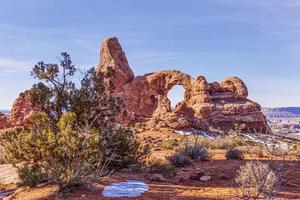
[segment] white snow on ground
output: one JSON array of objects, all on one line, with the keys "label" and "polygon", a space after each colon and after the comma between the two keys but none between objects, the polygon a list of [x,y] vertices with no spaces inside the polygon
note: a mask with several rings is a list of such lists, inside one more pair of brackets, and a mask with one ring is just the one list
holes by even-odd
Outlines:
[{"label": "white snow on ground", "polygon": [[149,187],[145,182],[136,180],[129,180],[125,182],[120,182],[114,183],[109,186],[105,187],[104,191],[103,189],[102,195],[105,197],[110,197],[114,198],[119,197],[138,197],[144,193],[144,192],[148,191]]},{"label": "white snow on ground", "polygon": [[260,134],[262,135],[247,134],[243,134],[244,137],[245,135],[246,140],[257,143],[261,143],[261,144],[265,145],[270,148],[276,148],[280,149],[284,151],[288,150],[289,146],[287,142],[281,141],[274,135],[266,135]]},{"label": "white snow on ground", "polygon": [[206,137],[208,137],[213,138],[214,136],[214,134],[212,132],[204,131],[196,129],[193,129],[189,130],[175,130],[175,132],[181,135],[185,135],[196,134]]}]

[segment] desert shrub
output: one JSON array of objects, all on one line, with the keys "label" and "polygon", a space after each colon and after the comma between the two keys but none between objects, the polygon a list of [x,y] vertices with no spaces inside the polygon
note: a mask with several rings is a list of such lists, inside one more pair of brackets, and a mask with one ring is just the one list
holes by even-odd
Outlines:
[{"label": "desert shrub", "polygon": [[184,153],[180,152],[176,152],[176,153],[171,156],[170,156],[169,160],[171,164],[177,167],[183,167],[188,166],[192,164],[192,160]]},{"label": "desert shrub", "polygon": [[172,177],[176,176],[176,171],[177,171],[175,166],[171,164],[167,163],[157,160],[151,164],[150,168],[152,172],[161,174],[165,177]]},{"label": "desert shrub", "polygon": [[223,135],[221,136],[217,136],[212,138],[204,137],[199,137],[197,142],[198,144],[207,148],[214,149],[226,149],[233,148],[246,145],[246,143],[241,136],[239,136],[233,135],[235,136],[227,135]]},{"label": "desert shrub", "polygon": [[63,191],[73,185],[84,184],[89,178],[96,178],[102,175],[103,170],[105,166],[101,145],[101,138],[98,132],[94,130],[85,131],[75,128],[75,119],[76,117],[74,113],[65,113],[58,124],[58,130],[56,133],[51,129],[50,120],[45,113],[34,114],[31,120],[34,125],[34,129],[29,129],[19,128],[8,131],[5,135],[5,159],[10,163],[15,165],[19,163],[23,163],[27,166],[24,168],[19,168],[19,174],[24,183],[34,187],[42,178],[38,170],[43,170],[48,180],[57,183]]},{"label": "desert shrub", "polygon": [[244,159],[243,152],[237,149],[231,149],[227,150],[227,151],[225,156],[227,160],[242,160]]},{"label": "desert shrub", "polygon": [[167,140],[162,143],[162,147],[165,149],[172,150],[170,149],[174,149],[175,146],[178,146],[178,144],[177,140]]},{"label": "desert shrub", "polygon": [[[137,141],[134,134],[131,130],[122,128],[112,132],[100,133],[98,129],[87,126],[82,127],[77,122],[75,113],[64,113],[54,131],[52,127],[50,118],[44,113],[33,114],[32,119],[28,122],[32,128],[27,129],[20,127],[7,131],[4,136],[5,148],[5,158],[7,162],[15,165],[19,163],[25,163],[28,169],[19,168],[19,174],[30,174],[32,171],[34,180],[40,180],[36,177],[35,169],[40,169],[45,172],[47,179],[58,184],[63,192],[68,190],[72,185],[83,185],[92,179],[101,177],[108,169],[108,167],[124,166],[135,162],[140,156],[145,154],[146,150],[140,148],[140,144]],[[35,186],[27,180],[27,176],[24,176],[24,184],[29,183],[30,186]]]},{"label": "desert shrub", "polygon": [[197,140],[197,146],[198,144],[204,147],[212,149],[216,149],[217,147],[217,143],[215,139],[218,137],[215,138],[201,137],[200,136]]},{"label": "desert shrub", "polygon": [[145,157],[149,152],[149,146],[147,145],[142,146],[139,141],[138,141],[134,132],[130,129],[122,127],[113,132],[103,134],[102,143],[103,149],[102,147],[104,154],[105,152],[106,157],[113,158],[110,162],[109,166],[115,168],[122,168],[126,167],[131,164],[135,164],[139,162],[140,159]]},{"label": "desert shrub", "polygon": [[230,138],[227,136],[218,136],[214,138],[211,139],[213,140],[215,145],[214,146],[215,149],[229,149],[231,147],[230,144],[231,146],[230,142]]},{"label": "desert shrub", "polygon": [[207,149],[207,148],[204,147],[199,145],[195,145],[197,146],[189,146],[187,147],[183,150],[181,150],[181,153],[184,154],[190,158],[190,159],[195,160],[206,161],[210,160],[211,157]]},{"label": "desert shrub", "polygon": [[37,185],[43,181],[45,177],[41,170],[37,165],[33,165],[32,167],[26,165],[21,167],[20,167],[18,172],[19,178],[21,182],[22,185],[33,187]]},{"label": "desert shrub", "polygon": [[277,188],[279,182],[274,171],[272,171],[268,165],[258,161],[247,162],[244,166],[241,166],[236,179],[235,180],[240,190],[240,194],[243,199],[256,199],[260,198],[267,199],[272,199]]},{"label": "desert shrub", "polygon": [[228,142],[230,147],[233,148],[240,146],[242,146],[246,145],[246,143],[244,139],[239,135],[235,135],[233,136],[229,136]]}]

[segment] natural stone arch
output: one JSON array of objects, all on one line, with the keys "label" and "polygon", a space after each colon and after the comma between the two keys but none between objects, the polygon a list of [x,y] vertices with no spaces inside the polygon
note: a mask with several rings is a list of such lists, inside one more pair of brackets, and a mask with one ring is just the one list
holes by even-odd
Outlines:
[{"label": "natural stone arch", "polygon": [[167,96],[170,101],[171,105],[172,112],[177,106],[178,106],[184,102],[185,94],[185,90],[183,86],[181,85],[175,85],[167,92]]},{"label": "natural stone arch", "polygon": [[192,77],[186,74],[176,70],[164,70],[147,75],[147,79],[152,89],[157,92],[157,107],[153,113],[157,112],[162,113],[172,112],[171,105],[171,103],[167,96],[169,91],[176,85],[180,85],[185,89],[183,102],[185,102],[189,97],[192,90]]}]

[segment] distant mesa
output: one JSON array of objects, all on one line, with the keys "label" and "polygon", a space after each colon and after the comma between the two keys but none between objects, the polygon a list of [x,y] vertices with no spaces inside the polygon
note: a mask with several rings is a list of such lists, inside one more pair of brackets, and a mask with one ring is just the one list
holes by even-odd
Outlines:
[{"label": "distant mesa", "polygon": [[300,118],[300,107],[283,107],[279,108],[262,108],[262,110],[265,115],[268,119],[279,118]]},{"label": "distant mesa", "polygon": [[[248,91],[246,86],[240,78],[236,77],[229,77],[219,83],[218,82],[208,83],[203,75],[194,78],[189,75],[176,70],[165,70],[151,73],[141,76],[135,76],[129,65],[124,52],[117,38],[108,38],[103,41],[100,52],[100,60],[96,70],[98,73],[103,72],[114,71],[114,76],[105,80],[114,82],[115,88],[112,94],[122,98],[125,104],[124,110],[127,114],[118,116],[118,122],[125,124],[134,124],[146,129],[165,128],[163,127],[179,130],[187,130],[194,129],[227,131],[236,128],[236,126],[243,125],[243,131],[252,132],[271,133],[260,105],[248,99]],[[39,111],[40,108],[32,105],[28,97],[28,91],[20,94],[20,96],[15,102],[10,116],[0,116],[0,129],[23,124],[33,112]],[[168,92],[176,85],[182,85],[185,91],[184,100],[176,105],[174,109],[171,109],[171,103],[167,96]]]}]

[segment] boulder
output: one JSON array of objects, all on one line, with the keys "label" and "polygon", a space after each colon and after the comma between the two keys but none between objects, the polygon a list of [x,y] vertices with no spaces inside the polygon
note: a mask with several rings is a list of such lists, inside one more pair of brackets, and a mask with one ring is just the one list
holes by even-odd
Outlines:
[{"label": "boulder", "polygon": [[202,176],[200,179],[200,181],[205,182],[207,182],[211,180],[211,177],[209,176]]}]

